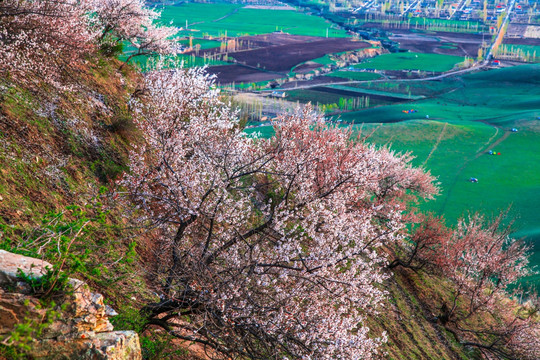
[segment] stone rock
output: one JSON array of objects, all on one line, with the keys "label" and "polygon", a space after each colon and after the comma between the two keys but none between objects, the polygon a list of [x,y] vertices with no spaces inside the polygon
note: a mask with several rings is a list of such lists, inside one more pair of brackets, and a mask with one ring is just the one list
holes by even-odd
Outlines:
[{"label": "stone rock", "polygon": [[33,345],[32,355],[37,358],[96,360],[138,360],[142,359],[141,351],[137,334],[132,331],[114,331],[98,334],[89,334],[85,337],[69,341],[55,340],[45,340],[39,342]]},{"label": "stone rock", "polygon": [[119,315],[111,306],[107,305],[105,305],[105,312],[106,316],[111,317]]},{"label": "stone rock", "polygon": [[82,333],[88,331],[93,331],[97,333],[101,332],[112,331],[113,328],[108,319],[107,309],[103,301],[103,296],[100,294],[92,293],[87,285],[82,281],[74,279],[70,279],[69,283],[73,289],[73,294],[71,296],[70,302],[72,305],[69,310],[72,314],[74,327],[77,331],[77,333]]},{"label": "stone rock", "polygon": [[114,331],[113,327],[109,320],[109,316],[118,315],[111,307],[105,305],[103,296],[97,293],[93,293],[85,282],[70,278],[68,282],[70,289],[54,309],[43,309],[39,300],[31,295],[29,287],[21,283],[17,276],[18,269],[22,270],[26,275],[38,278],[46,273],[47,266],[52,269],[52,265],[48,262],[19,255],[0,250],[0,341],[8,340],[17,324],[34,322],[39,325],[47,316],[47,311],[53,310],[57,315],[53,321],[39,334],[40,338],[33,341],[29,355],[33,358],[119,360],[137,360],[142,359],[138,337],[137,333],[130,331]]},{"label": "stone rock", "polygon": [[141,353],[138,335],[132,331],[114,331],[110,332],[97,334],[96,337],[99,341],[101,346],[97,349],[104,355],[102,359],[119,360],[123,359],[136,360],[141,359]]},{"label": "stone rock", "polygon": [[51,270],[53,267],[51,264],[43,260],[28,257],[21,255],[11,253],[4,250],[0,250],[0,285],[3,285],[11,283],[15,283],[19,280],[17,277],[18,269],[22,270],[27,276],[39,277],[45,274],[48,266]]},{"label": "stone rock", "polygon": [[0,289],[0,336],[10,334],[15,326],[16,325],[28,320],[35,320],[43,318],[46,312],[46,310],[40,308],[39,300],[20,293],[6,293],[4,290]]}]

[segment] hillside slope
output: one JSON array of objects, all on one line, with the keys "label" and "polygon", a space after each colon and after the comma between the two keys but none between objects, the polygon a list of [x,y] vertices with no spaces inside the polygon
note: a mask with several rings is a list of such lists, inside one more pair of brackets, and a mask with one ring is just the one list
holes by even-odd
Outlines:
[{"label": "hillside slope", "polygon": [[[96,57],[79,68],[70,86],[64,89],[49,87],[22,86],[6,78],[0,78],[0,249],[47,260],[72,276],[87,282],[105,297],[120,313],[115,324],[118,329],[141,329],[132,324],[138,319],[123,315],[142,298],[147,299],[148,290],[133,237],[135,233],[128,228],[123,212],[109,195],[113,182],[127,168],[127,152],[130,145],[137,142],[138,136],[130,118],[127,101],[141,75],[126,67],[122,73],[117,70],[122,63],[105,57]],[[8,359],[14,356],[7,348],[0,348],[0,359],[4,350]]]},{"label": "hillside slope", "polygon": [[[181,349],[186,343],[170,342],[165,333],[148,329],[138,310],[155,296],[151,292],[153,281],[145,276],[156,262],[147,239],[129,226],[137,218],[117,204],[111,192],[113,181],[129,168],[127,153],[130,146],[143,141],[131,120],[128,102],[141,76],[129,66],[119,73],[119,62],[101,56],[88,63],[78,74],[77,87],[66,90],[24,88],[6,79],[0,79],[0,249],[37,257],[42,257],[90,283],[96,290],[104,294],[121,313],[114,322],[117,330],[126,329],[141,332],[144,355],[149,359],[175,358],[184,359],[195,356]],[[385,331],[389,337],[385,349],[387,359],[468,359],[481,358],[479,351],[462,346],[453,334],[440,321],[442,307],[451,297],[449,280],[422,270],[417,272],[397,266],[383,286],[389,293],[388,300],[379,316],[367,320],[375,335]],[[493,320],[479,317],[474,320],[488,323]]]},{"label": "hillside slope", "polygon": [[418,273],[405,269],[399,269],[394,272],[392,277],[385,283],[385,287],[389,292],[389,303],[379,318],[374,319],[372,328],[388,332],[388,342],[385,347],[387,354],[387,359],[442,359],[448,360],[461,359],[480,359],[481,357],[473,351],[465,348],[457,342],[455,338],[438,322],[437,317],[444,297],[448,296],[445,289],[449,286],[446,280],[423,272]]}]

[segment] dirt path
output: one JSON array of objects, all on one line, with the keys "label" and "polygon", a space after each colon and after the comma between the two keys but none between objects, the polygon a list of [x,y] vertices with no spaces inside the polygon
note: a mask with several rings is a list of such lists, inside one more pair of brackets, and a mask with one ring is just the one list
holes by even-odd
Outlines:
[{"label": "dirt path", "polygon": [[[440,75],[418,79],[396,79],[395,82],[420,81],[439,80],[444,78],[462,74],[482,69],[488,65],[490,60],[492,51],[498,40],[494,40],[491,44],[487,53],[483,61],[475,64],[469,68],[447,72]],[[516,0],[511,0],[506,16],[502,24],[497,33],[496,39],[503,33],[505,26],[509,19],[513,9]],[[349,81],[336,83],[332,83],[332,85],[342,85],[357,84],[371,82],[384,82],[389,81],[386,79],[378,79],[380,80],[358,81]],[[296,89],[307,89],[318,86],[325,86],[325,84],[318,83],[320,84],[303,85],[293,88]],[[464,0],[460,0],[460,4],[456,10],[457,12],[464,7],[467,2]],[[459,47],[464,51],[464,48]]]},{"label": "dirt path", "polygon": [[436,150],[442,139],[446,130],[448,124],[449,123],[445,122],[444,126],[435,144],[425,161],[422,164],[424,167],[429,160],[432,155]]},{"label": "dirt path", "polygon": [[238,12],[239,10],[239,8],[237,8],[235,9],[229,13],[217,19],[211,21],[214,22],[218,22]]},{"label": "dirt path", "polygon": [[[392,81],[397,82],[427,81],[434,80],[439,80],[444,78],[462,74],[478,70],[482,68],[488,64],[486,63],[482,63],[475,66],[469,68],[446,73],[439,75],[430,77],[415,79],[392,79]],[[309,89],[315,87],[325,86],[330,85],[346,85],[368,83],[388,82],[388,78],[384,77],[386,78],[374,80],[352,80],[340,82],[333,82],[323,83],[309,84],[297,86],[293,88],[288,88],[283,90],[294,90]],[[274,90],[262,90],[259,92],[270,92]]]},{"label": "dirt path", "polygon": [[[217,22],[222,20],[238,12],[239,8],[237,8],[235,9],[229,13],[217,19],[211,21],[213,22]],[[205,20],[204,21],[200,21],[187,24],[190,26],[191,26],[204,23],[208,21]]]},{"label": "dirt path", "polygon": [[494,134],[490,137],[486,143],[481,145],[479,149],[477,151],[477,155],[482,152],[483,149],[487,146],[489,146],[493,140],[494,139],[496,138],[499,132],[499,128],[497,127],[495,127],[496,130]]},{"label": "dirt path", "polygon": [[505,140],[509,136],[511,132],[507,130],[506,130],[502,136],[483,150],[484,151],[479,151],[476,155],[474,159],[476,159],[483,155],[485,153],[494,148]]}]

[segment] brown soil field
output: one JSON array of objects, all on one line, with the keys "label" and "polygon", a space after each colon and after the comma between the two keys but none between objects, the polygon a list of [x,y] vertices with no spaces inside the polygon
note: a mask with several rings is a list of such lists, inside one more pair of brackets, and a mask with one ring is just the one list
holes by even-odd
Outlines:
[{"label": "brown soil field", "polygon": [[[238,38],[238,43],[247,49],[227,53],[228,58],[234,58],[238,63],[237,65],[208,67],[209,72],[217,75],[218,82],[222,84],[263,81],[285,77],[295,65],[333,53],[356,50],[371,47],[369,43],[348,38],[328,38],[300,36],[276,33]],[[299,72],[303,73],[322,66],[318,64],[306,64],[299,67]],[[219,53],[219,47],[200,51],[199,56]]]},{"label": "brown soil field", "polygon": [[[251,36],[245,36],[236,38],[238,47],[236,51],[252,50],[254,49],[273,46],[287,45],[310,42],[316,39],[321,39],[321,38],[305,36],[284,34],[280,33],[270,33],[272,34],[267,34]],[[198,51],[199,56],[203,56],[203,54],[215,54],[220,53],[220,48],[211,48]],[[194,54],[196,51],[190,51],[185,54]]]},{"label": "brown soil field", "polygon": [[511,23],[508,27],[506,33],[507,36],[516,37],[521,37],[525,35],[528,24],[513,24]]},{"label": "brown soil field", "polygon": [[303,43],[311,41],[315,39],[321,39],[321,38],[306,36],[296,35],[292,35],[280,33],[272,33],[270,34],[266,34],[251,36],[246,36],[238,38],[243,41],[253,45],[252,48],[259,47],[264,47],[282,45],[288,45],[298,43]]},{"label": "brown soil field", "polygon": [[[482,35],[476,34],[455,33],[445,32],[430,32],[432,33],[413,32],[406,30],[392,30],[393,35],[389,37],[392,40],[400,43],[400,48],[415,52],[428,53],[443,54],[461,56],[477,57],[479,48],[482,42]],[[484,39],[489,42],[489,36]]]},{"label": "brown soil field", "polygon": [[[348,38],[324,38],[318,37],[296,36],[285,34],[266,34],[239,38],[238,43],[249,48],[241,50],[226,53],[228,56],[233,58],[240,63],[272,71],[287,73],[295,66],[303,62],[324,56],[326,54],[355,50],[370,47],[369,43]],[[199,56],[203,56],[203,54],[215,54],[219,52],[219,48],[213,48],[204,50],[199,52]]]},{"label": "brown soil field", "polygon": [[271,80],[283,77],[279,74],[261,71],[253,68],[239,65],[223,65],[219,66],[207,67],[207,73],[214,74],[217,76],[217,82],[223,85],[234,83],[238,84],[241,83],[247,83]]},{"label": "brown soil field", "polygon": [[259,67],[267,70],[287,73],[295,66],[303,62],[321,57],[328,54],[346,51],[350,51],[370,47],[370,43],[343,38],[314,38],[315,40],[307,42],[283,45],[271,46],[252,50],[229,53],[228,55],[239,62],[247,65]]},{"label": "brown soil field", "polygon": [[308,62],[303,64],[302,64],[294,68],[294,72],[297,73],[304,74],[309,72],[312,70],[317,69],[323,66],[324,65],[312,62]]},{"label": "brown soil field", "polygon": [[505,37],[503,41],[504,44],[528,45],[536,46],[540,46],[540,39],[528,38],[509,38]]}]

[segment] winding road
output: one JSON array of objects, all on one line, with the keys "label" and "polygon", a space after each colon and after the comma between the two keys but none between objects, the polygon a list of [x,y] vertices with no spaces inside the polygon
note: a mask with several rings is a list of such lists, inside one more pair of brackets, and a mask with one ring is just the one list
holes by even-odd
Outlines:
[{"label": "winding road", "polygon": [[[475,71],[488,66],[492,56],[493,49],[496,48],[498,39],[504,36],[505,29],[510,19],[510,16],[515,6],[516,0],[511,0],[505,17],[499,28],[496,36],[495,36],[483,61],[474,63],[471,67],[463,69],[451,71],[439,75],[416,79],[398,79],[392,80],[398,82],[425,81],[438,80]],[[340,82],[334,82],[310,84],[309,83],[291,88],[297,90],[332,85],[346,85],[366,83],[385,82],[389,80],[385,78],[386,79],[370,80],[351,80]],[[260,90],[261,93],[274,91],[274,89],[269,90]],[[465,5],[465,0],[461,1]],[[288,88],[283,90],[289,90]]]},{"label": "winding road", "polygon": [[488,61],[491,59],[493,50],[497,47],[498,41],[500,37],[501,42],[506,30],[506,27],[508,23],[516,2],[516,0],[511,0],[507,10],[506,15],[498,30],[497,36],[496,36],[494,41],[492,42],[488,52],[487,53],[485,57],[486,61]]}]

